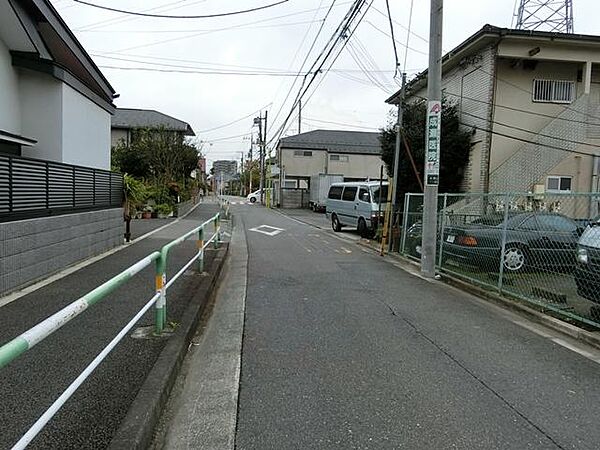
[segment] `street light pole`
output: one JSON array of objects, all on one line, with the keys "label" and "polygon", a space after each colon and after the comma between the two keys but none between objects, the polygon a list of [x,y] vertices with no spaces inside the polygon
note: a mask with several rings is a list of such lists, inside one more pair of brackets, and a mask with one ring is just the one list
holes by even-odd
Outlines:
[{"label": "street light pole", "polygon": [[422,248],[421,259],[421,273],[428,278],[435,278],[435,269],[437,234],[437,202],[440,168],[440,148],[441,126],[441,89],[442,69],[441,65],[442,45],[443,11],[443,0],[431,0],[430,35],[428,80],[427,95],[428,93],[425,162],[425,180],[423,214]]}]

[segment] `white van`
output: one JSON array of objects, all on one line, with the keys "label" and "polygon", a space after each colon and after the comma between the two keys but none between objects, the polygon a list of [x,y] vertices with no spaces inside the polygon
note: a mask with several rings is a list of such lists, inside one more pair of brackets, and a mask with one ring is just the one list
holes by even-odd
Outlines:
[{"label": "white van", "polygon": [[[388,193],[388,183],[373,182],[357,182],[335,183],[331,185],[326,203],[326,211],[327,217],[331,222],[333,230],[337,232],[344,226],[356,228],[362,237],[368,237],[377,229],[377,225],[386,208]],[[381,198],[381,208],[379,203]]]}]

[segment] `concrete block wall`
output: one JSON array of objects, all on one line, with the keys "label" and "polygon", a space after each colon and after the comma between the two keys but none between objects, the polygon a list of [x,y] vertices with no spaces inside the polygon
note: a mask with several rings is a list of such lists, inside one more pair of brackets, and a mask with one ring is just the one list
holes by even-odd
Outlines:
[{"label": "concrete block wall", "polygon": [[78,262],[97,255],[123,244],[124,223],[122,209],[117,208],[96,211],[0,223],[0,295],[4,295],[48,276]]}]

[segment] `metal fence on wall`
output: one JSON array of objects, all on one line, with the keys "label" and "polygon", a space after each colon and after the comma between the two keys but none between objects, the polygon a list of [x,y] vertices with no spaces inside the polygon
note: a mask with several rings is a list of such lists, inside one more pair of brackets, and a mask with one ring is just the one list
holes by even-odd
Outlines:
[{"label": "metal fence on wall", "polygon": [[8,155],[0,155],[0,221],[8,221],[55,214],[63,214],[68,212],[121,206],[123,195],[123,178],[121,174],[103,170],[48,161]]},{"label": "metal fence on wall", "polygon": [[[440,194],[438,202],[437,264],[440,270],[476,284],[494,289],[498,292],[530,302],[564,317],[568,317],[600,328],[600,225],[596,225],[600,200],[600,194],[551,193],[539,194],[502,194]],[[402,231],[399,247],[400,252],[412,258],[420,258],[423,194],[406,194],[402,217]]]}]

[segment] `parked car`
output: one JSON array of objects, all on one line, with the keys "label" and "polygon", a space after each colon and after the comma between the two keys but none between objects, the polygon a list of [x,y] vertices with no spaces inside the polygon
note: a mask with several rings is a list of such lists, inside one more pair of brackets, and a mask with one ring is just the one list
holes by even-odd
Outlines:
[{"label": "parked car", "polygon": [[334,231],[339,232],[345,226],[355,227],[362,237],[370,237],[376,230],[381,216],[385,210],[388,194],[388,183],[372,182],[349,182],[347,183],[335,183],[331,185],[326,203],[326,214],[332,225]]},{"label": "parked car", "polygon": [[[251,193],[247,196],[247,200],[252,203],[254,203],[261,200],[260,199],[261,190],[260,189]],[[270,188],[265,188],[264,190],[265,192],[265,196],[267,191],[272,191],[272,189]]]},{"label": "parked car", "polygon": [[310,183],[310,198],[309,205],[312,210],[316,212],[325,212],[327,198],[330,186],[334,183],[340,183],[344,181],[343,175],[329,174],[325,174],[321,173],[321,174],[311,176]]},{"label": "parked car", "polygon": [[577,263],[574,273],[574,277],[577,287],[577,293],[581,296],[596,303],[600,303],[600,223],[596,222],[588,227],[583,233],[578,242],[577,251]]},{"label": "parked car", "polygon": [[[577,242],[583,230],[575,221],[561,214],[537,212],[511,214],[506,221],[506,237],[503,261],[504,270],[508,272],[520,272],[527,268],[574,268]],[[490,216],[464,226],[446,226],[443,238],[443,251],[446,258],[474,265],[493,267],[498,264],[502,255],[502,247],[505,222],[503,216]]]}]

